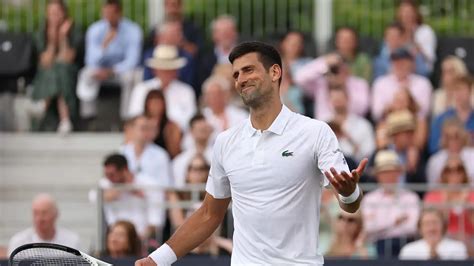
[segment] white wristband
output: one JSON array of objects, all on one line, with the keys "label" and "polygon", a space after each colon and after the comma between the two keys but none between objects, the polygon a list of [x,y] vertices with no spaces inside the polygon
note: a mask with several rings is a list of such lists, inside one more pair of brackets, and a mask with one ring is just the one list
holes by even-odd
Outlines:
[{"label": "white wristband", "polygon": [[149,255],[149,256],[157,265],[162,266],[169,266],[177,260],[177,257],[173,250],[172,250],[170,246],[165,243]]},{"label": "white wristband", "polygon": [[346,197],[344,196],[339,194],[339,199],[342,203],[346,204],[350,204],[354,202],[359,198],[360,194],[360,190],[358,185],[356,185],[356,188],[352,194]]}]

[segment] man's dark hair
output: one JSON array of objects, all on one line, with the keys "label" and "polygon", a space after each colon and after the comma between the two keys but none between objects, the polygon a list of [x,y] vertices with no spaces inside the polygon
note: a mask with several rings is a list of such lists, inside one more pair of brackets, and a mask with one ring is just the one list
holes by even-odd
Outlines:
[{"label": "man's dark hair", "polygon": [[107,166],[112,165],[116,167],[118,171],[119,170],[122,170],[128,168],[128,165],[127,160],[123,155],[119,154],[112,154],[107,156],[103,164],[103,166]]},{"label": "man's dark hair", "polygon": [[396,29],[402,34],[406,33],[405,32],[405,28],[400,23],[395,21],[395,22],[390,23],[385,29],[386,30],[390,28],[392,28]]},{"label": "man's dark hair", "polygon": [[117,6],[115,7],[119,10],[122,10],[122,5],[120,0],[105,0],[104,5],[104,6],[107,5],[112,5]]},{"label": "man's dark hair", "polygon": [[200,113],[198,113],[194,115],[190,120],[189,124],[190,128],[192,128],[195,122],[196,123],[198,121],[202,120],[206,120],[206,118]]},{"label": "man's dark hair", "polygon": [[[229,56],[229,61],[233,64],[234,60],[247,54],[255,52],[259,55],[259,60],[267,70],[276,63],[283,71],[281,57],[279,53],[276,48],[268,44],[262,42],[254,41],[246,42],[241,43],[235,47],[234,47]],[[281,76],[278,83],[281,84]]]}]

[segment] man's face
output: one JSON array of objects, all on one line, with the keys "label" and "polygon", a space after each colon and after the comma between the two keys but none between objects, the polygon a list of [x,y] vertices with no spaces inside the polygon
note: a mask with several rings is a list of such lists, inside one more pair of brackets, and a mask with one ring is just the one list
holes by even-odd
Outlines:
[{"label": "man's face", "polygon": [[461,83],[456,83],[455,85],[454,83],[453,91],[455,106],[463,107],[467,107],[470,106],[471,93],[471,89],[467,84]]},{"label": "man's face", "polygon": [[178,74],[178,70],[169,70],[157,69],[152,70],[154,71],[155,77],[157,77],[162,83],[167,84],[176,79],[177,79]]},{"label": "man's face", "polygon": [[443,235],[443,225],[442,221],[438,215],[434,213],[428,212],[429,213],[425,213],[421,219],[420,224],[420,233],[423,239],[430,243],[437,243],[442,239]]},{"label": "man's face", "polygon": [[140,117],[138,118],[137,118],[134,124],[134,139],[136,143],[138,143],[142,144],[150,142],[156,137],[157,131],[157,127],[153,120],[146,117]]},{"label": "man's face", "polygon": [[227,104],[229,95],[228,96],[228,91],[225,90],[221,88],[219,84],[216,83],[212,83],[205,91],[204,98],[207,106],[213,110],[223,110]]},{"label": "man's face", "polygon": [[[234,60],[233,65],[233,76],[235,83],[235,88],[242,98],[244,103],[251,108],[258,108],[273,98],[275,93],[273,90],[271,69],[267,71],[259,59],[259,55],[257,53],[253,52],[244,55]],[[278,82],[279,75],[276,81]]]},{"label": "man's face", "polygon": [[208,140],[213,131],[212,126],[204,119],[200,119],[202,120],[198,120],[193,123],[191,129],[191,133],[194,139],[198,142],[203,142]]},{"label": "man's face", "polygon": [[392,51],[402,46],[403,44],[403,37],[401,32],[398,28],[392,27],[390,27],[386,29],[385,34],[385,41],[390,51],[391,50]]},{"label": "man's face", "polygon": [[104,19],[108,21],[111,26],[116,27],[121,17],[121,12],[119,8],[115,5],[108,4],[110,5],[105,5],[102,9],[102,15]]},{"label": "man's face", "polygon": [[407,58],[403,58],[399,59],[393,60],[391,62],[392,66],[392,70],[394,74],[398,77],[406,77],[413,72],[413,63],[411,59]]},{"label": "man's face", "polygon": [[377,180],[380,185],[392,185],[398,183],[399,179],[400,174],[401,176],[401,171],[399,170],[385,170],[377,173]]},{"label": "man's face", "polygon": [[164,2],[164,6],[165,16],[169,17],[173,17],[180,16],[182,12],[182,5],[180,0],[165,0]]},{"label": "man's face", "polygon": [[182,43],[184,37],[183,36],[182,27],[180,23],[178,22],[169,22],[162,26],[164,27],[162,31],[159,31],[157,36],[156,43],[177,46],[179,47]]},{"label": "man's face", "polygon": [[108,180],[109,179],[112,183],[125,183],[126,180],[125,169],[120,170],[114,165],[106,165],[104,168],[104,174]]},{"label": "man's face", "polygon": [[395,146],[397,150],[401,151],[405,150],[409,147],[410,147],[413,142],[413,138],[414,132],[410,130],[408,131],[404,131],[396,133],[392,135],[393,143]]},{"label": "man's face", "polygon": [[237,32],[236,28],[234,24],[231,20],[226,19],[222,19],[222,20],[216,22],[214,26],[212,34],[213,42],[214,42],[216,46],[223,47],[228,49],[232,47],[235,43],[237,40]]},{"label": "man's face", "polygon": [[350,30],[346,29],[342,29],[337,32],[336,37],[335,43],[337,50],[343,53],[343,54],[347,53],[351,53],[355,51],[357,44],[357,40],[355,34]]},{"label": "man's face", "polygon": [[39,201],[34,203],[32,207],[33,215],[33,221],[35,229],[39,234],[49,232],[55,227],[55,223],[57,216],[57,211],[55,207],[49,202],[45,201]]},{"label": "man's face", "polygon": [[347,95],[343,92],[339,90],[331,90],[330,93],[330,101],[334,110],[336,114],[342,114],[346,112],[347,111],[348,103]]}]

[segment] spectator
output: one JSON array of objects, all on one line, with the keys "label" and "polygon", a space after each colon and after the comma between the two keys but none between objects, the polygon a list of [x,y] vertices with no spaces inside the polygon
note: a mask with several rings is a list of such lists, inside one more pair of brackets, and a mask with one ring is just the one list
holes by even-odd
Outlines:
[{"label": "spectator", "polygon": [[[403,173],[403,167],[397,155],[394,151],[386,150],[380,150],[375,157],[375,173],[379,188],[366,194],[362,200],[361,207],[366,232],[368,239],[376,241],[377,251],[378,255],[387,257],[394,256],[398,256],[399,250],[406,240],[413,236],[416,231],[416,225],[419,214],[419,199],[417,194],[409,190],[396,186],[400,182],[399,178]],[[390,252],[387,255],[386,251]]]},{"label": "spectator", "polygon": [[77,88],[77,95],[81,102],[80,111],[82,118],[91,118],[95,116],[97,112],[96,100],[98,96],[100,85],[107,81],[118,82],[122,88],[121,99],[120,114],[122,118],[126,118],[129,99],[131,91],[133,87],[134,71],[138,64],[140,59],[142,44],[142,33],[140,27],[135,23],[127,19],[122,17],[122,8],[119,0],[106,0],[102,8],[102,13],[103,19],[92,24],[87,31],[86,38],[86,45],[85,66],[79,73]]},{"label": "spectator", "polygon": [[466,260],[468,257],[466,247],[462,242],[449,239],[445,236],[447,225],[443,213],[439,210],[430,208],[422,211],[418,224],[418,229],[421,239],[407,244],[403,247],[398,258],[404,260],[439,260],[437,259],[446,260]]},{"label": "spectator", "polygon": [[376,79],[391,72],[392,64],[390,57],[393,52],[399,49],[407,49],[413,57],[414,65],[409,71],[422,76],[428,76],[428,70],[426,65],[422,54],[415,51],[409,49],[405,36],[406,31],[401,24],[397,23],[391,23],[385,30],[384,39],[384,43],[378,56],[375,58],[373,67],[374,73],[374,79]]},{"label": "spectator", "polygon": [[55,199],[50,194],[38,194],[33,200],[32,205],[33,227],[29,228],[17,233],[10,239],[8,247],[8,254],[11,254],[16,248],[25,244],[41,242],[51,243],[64,245],[72,248],[79,249],[80,247],[80,242],[79,235],[74,232],[68,230],[57,226],[56,222],[59,215],[59,211],[57,207]]},{"label": "spectator", "polygon": [[142,256],[141,240],[134,226],[130,221],[120,220],[111,225],[108,231],[107,238],[106,252],[104,255],[114,259],[118,259],[130,257],[138,257]]},{"label": "spectator", "polygon": [[339,55],[331,54],[326,56],[318,58],[306,65],[295,74],[294,80],[297,85],[303,88],[306,94],[314,98],[315,105],[314,112],[315,118],[322,120],[328,120],[334,113],[329,104],[329,89],[337,87],[341,87],[345,88],[349,96],[349,112],[354,113],[363,117],[367,112],[369,107],[369,90],[368,83],[361,78],[351,75],[349,66],[343,61]]},{"label": "spectator", "polygon": [[469,177],[469,183],[474,184],[474,161],[474,148],[468,146],[469,142],[469,134],[464,128],[463,123],[456,118],[451,118],[444,121],[441,139],[441,145],[442,149],[435,153],[429,158],[426,170],[428,183],[432,185],[439,183],[443,167],[450,156],[459,156],[463,162]]},{"label": "spectator", "polygon": [[363,222],[360,210],[355,213],[348,213],[342,210],[341,210],[337,217],[334,225],[332,243],[328,251],[324,256],[331,257],[336,257],[359,258],[361,259],[376,258],[376,251],[374,246],[367,243],[365,238],[365,234],[363,230]]},{"label": "spectator", "polygon": [[170,173],[170,166],[169,157],[167,153],[164,149],[153,143],[154,138],[155,139],[157,130],[155,122],[146,116],[142,115],[135,118],[133,122],[133,132],[132,141],[122,147],[122,153],[127,158],[128,164],[128,169],[135,175],[143,174],[149,177],[161,186],[166,187],[174,185]]},{"label": "spectator", "polygon": [[153,57],[147,60],[146,64],[153,69],[155,78],[143,82],[136,85],[131,96],[129,111],[129,116],[136,116],[142,114],[144,110],[144,104],[146,96],[150,90],[162,90],[166,101],[167,114],[172,121],[179,125],[181,130],[186,131],[190,119],[196,111],[196,97],[193,91],[192,87],[182,82],[177,79],[178,70],[186,64],[186,59],[179,56],[177,47],[166,45],[159,45],[154,49]]},{"label": "spectator", "polygon": [[[129,169],[127,160],[123,155],[117,154],[112,154],[107,156],[103,164],[104,178],[100,178],[99,185],[103,191],[104,213],[106,222],[110,226],[121,220],[125,220],[130,222],[134,225],[134,229],[144,240],[163,228],[165,219],[165,211],[156,206],[165,200],[164,193],[153,190],[143,190],[139,188],[131,188],[130,186],[156,186],[157,182],[151,177],[143,173],[133,174]],[[128,187],[121,189],[116,186],[128,185]],[[92,199],[94,200],[94,194]]]},{"label": "spectator", "polygon": [[466,206],[474,203],[474,194],[468,185],[469,179],[465,168],[461,159],[456,156],[448,158],[441,174],[441,183],[445,186],[438,190],[432,191],[425,195],[424,201],[427,205],[431,205],[435,207],[441,208],[448,218],[448,225],[447,232],[449,236],[455,239],[462,240],[466,245],[470,254],[473,254],[474,248],[472,241],[474,234],[474,213],[472,209]]},{"label": "spectator", "polygon": [[422,55],[427,69],[428,70],[427,74],[431,73],[433,69],[433,66],[436,60],[436,51],[437,41],[435,33],[429,25],[423,23],[423,18],[416,4],[413,0],[402,0],[399,5],[396,16],[397,21],[402,25],[405,30],[405,35],[411,46]]},{"label": "spectator", "polygon": [[179,57],[186,58],[186,64],[179,70],[178,75],[179,80],[180,80],[191,86],[194,78],[194,59],[192,55],[179,46],[183,41],[184,36],[183,35],[181,22],[177,20],[167,20],[155,31],[156,33],[155,39],[154,41],[155,45],[146,49],[143,54],[144,74],[144,80],[148,80],[154,78],[153,70],[144,63],[148,60],[153,57],[153,52],[155,47],[160,44],[174,46],[178,47],[178,53]]},{"label": "spectator", "polygon": [[412,74],[413,60],[414,59],[411,53],[405,49],[398,49],[393,52],[390,57],[392,62],[392,68],[391,73],[377,78],[374,82],[372,92],[372,117],[375,121],[379,121],[386,110],[389,106],[396,92],[401,89],[407,89],[415,100],[420,109],[418,115],[426,119],[429,112],[432,87],[428,79],[422,76]]},{"label": "spectator", "polygon": [[59,115],[59,124],[56,131],[63,134],[72,131],[71,117],[75,117],[76,105],[76,100],[74,92],[77,70],[74,62],[76,55],[76,50],[79,45],[80,39],[79,33],[74,29],[73,22],[68,16],[68,12],[65,3],[61,0],[50,0],[47,5],[46,12],[45,27],[36,35],[34,40],[36,49],[39,53],[37,73],[33,81],[33,88],[32,97],[36,102],[27,106],[28,111],[32,114],[36,113],[36,117],[42,117],[41,129],[49,129],[51,122],[56,121],[56,109]]},{"label": "spectator", "polygon": [[305,56],[304,47],[305,43],[304,42],[304,37],[303,33],[296,31],[288,31],[284,36],[280,42],[279,49],[281,53],[282,59],[282,63],[289,67],[289,73],[292,78],[298,70],[303,66],[310,62],[313,59]]},{"label": "spectator", "polygon": [[[364,118],[353,113],[349,113],[348,106],[349,99],[347,91],[343,89],[332,89],[329,93],[331,106],[334,111],[334,116],[330,119],[341,125],[341,129],[344,135],[346,136],[345,141],[340,140],[340,145],[344,153],[354,158],[355,161],[360,161],[364,158],[368,157],[375,151],[375,142],[373,126]],[[349,147],[351,148],[344,148]]]},{"label": "spectator", "polygon": [[172,163],[173,175],[175,179],[175,183],[176,187],[180,187],[184,186],[186,177],[186,171],[192,158],[197,154],[203,154],[209,164],[212,157],[212,141],[211,143],[212,126],[209,124],[204,116],[200,114],[196,114],[191,120],[190,125],[190,134],[185,140],[186,148],[182,149],[185,150],[175,158]]},{"label": "spectator", "polygon": [[436,152],[440,147],[440,141],[442,126],[444,121],[452,117],[458,118],[464,125],[465,129],[469,132],[470,138],[470,142],[474,140],[474,108],[471,104],[471,98],[473,82],[469,77],[463,77],[456,79],[453,83],[453,87],[454,107],[452,107],[435,118],[431,126],[429,145],[430,154]]},{"label": "spectator", "polygon": [[178,125],[172,121],[168,119],[166,108],[166,102],[162,90],[152,90],[148,92],[145,101],[144,114],[156,123],[158,131],[157,135],[154,140],[154,143],[159,146],[166,150],[171,159],[172,159],[181,152],[181,148],[182,132]]},{"label": "spectator", "polygon": [[[195,88],[199,90],[204,82],[211,75],[213,70],[216,65],[226,64],[230,65],[230,61],[228,59],[230,52],[237,43],[239,36],[235,18],[229,15],[221,15],[214,19],[211,25],[213,45],[211,49],[202,53],[199,58],[199,67],[196,68],[196,81]],[[199,91],[198,96],[200,96],[200,91]]]},{"label": "spectator", "polygon": [[288,107],[291,110],[296,113],[305,114],[305,109],[303,101],[303,96],[302,89],[295,84],[289,69],[288,65],[283,63],[283,67],[282,80],[280,86],[280,95],[282,103]]},{"label": "spectator", "polygon": [[203,84],[203,98],[205,105],[202,111],[202,113],[206,119],[212,126],[214,134],[216,135],[248,118],[248,113],[242,109],[233,106],[229,104],[231,89],[231,84],[226,78],[219,76],[210,76]]},{"label": "spectator", "polygon": [[[454,56],[448,56],[444,58],[441,64],[441,87],[433,93],[432,117],[435,117],[444,112],[455,105],[453,93],[453,84],[455,80],[464,76],[468,76],[468,71],[466,66],[464,62],[458,57]],[[471,99],[471,103],[474,107],[474,93],[472,93]]]},{"label": "spectator", "polygon": [[335,42],[336,52],[341,55],[348,64],[353,74],[368,81],[372,81],[372,63],[370,57],[366,53],[359,51],[358,42],[358,36],[357,32],[353,28],[345,26],[340,28],[336,32]]}]

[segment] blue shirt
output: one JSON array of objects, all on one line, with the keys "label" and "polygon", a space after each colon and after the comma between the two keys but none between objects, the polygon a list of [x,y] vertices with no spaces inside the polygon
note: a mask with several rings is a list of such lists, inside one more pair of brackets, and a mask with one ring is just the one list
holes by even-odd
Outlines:
[{"label": "blue shirt", "polygon": [[[429,142],[429,151],[431,155],[440,149],[440,141],[442,132],[442,128],[445,121],[450,118],[458,116],[454,108],[451,108],[446,111],[435,118],[431,126]],[[474,136],[474,110],[471,110],[469,117],[465,124],[465,129],[470,133],[471,137]]]},{"label": "blue shirt", "polygon": [[[391,69],[391,65],[390,52],[386,44],[383,44],[382,48],[379,55],[375,58],[374,63],[374,68],[373,66],[374,71],[373,75],[375,79],[388,73]],[[422,55],[420,53],[416,54],[414,59],[415,67],[415,73],[422,76],[429,77],[430,73],[428,67],[425,62]]]},{"label": "blue shirt", "polygon": [[103,19],[92,24],[89,28],[86,35],[86,53],[85,60],[86,66],[96,68],[112,68],[115,73],[119,74],[134,69],[138,64],[141,58],[142,38],[142,32],[139,26],[135,23],[123,17],[118,24],[118,31],[116,36],[104,50],[102,47],[102,43],[110,28],[109,23]]}]

